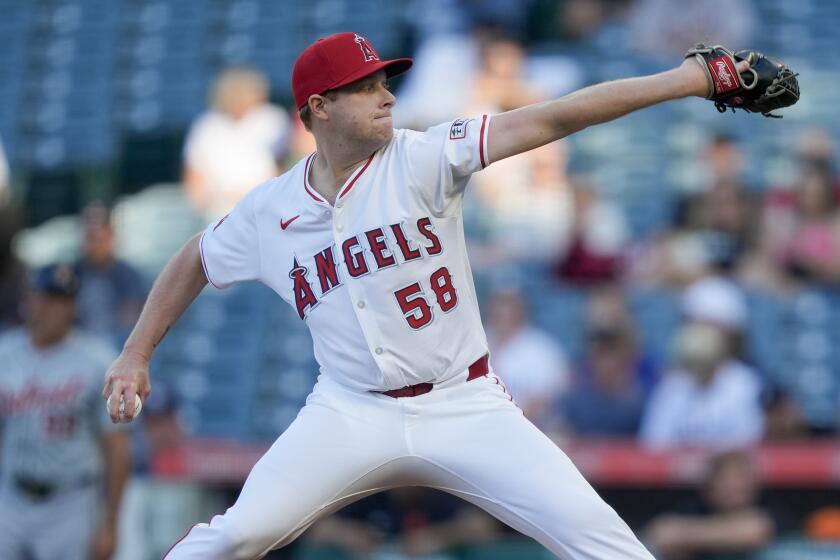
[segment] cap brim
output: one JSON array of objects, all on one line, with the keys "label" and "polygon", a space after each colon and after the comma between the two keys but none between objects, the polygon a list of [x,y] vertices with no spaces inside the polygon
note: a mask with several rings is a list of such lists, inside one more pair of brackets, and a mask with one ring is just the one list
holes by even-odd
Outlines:
[{"label": "cap brim", "polygon": [[385,69],[387,77],[391,78],[404,73],[410,69],[413,64],[413,59],[409,58],[399,58],[385,61]]},{"label": "cap brim", "polygon": [[387,78],[391,78],[404,73],[409,70],[413,63],[413,59],[409,58],[398,58],[367,65],[358,71],[347,76],[328,89],[338,89],[358,80],[362,79],[380,70],[385,70]]}]

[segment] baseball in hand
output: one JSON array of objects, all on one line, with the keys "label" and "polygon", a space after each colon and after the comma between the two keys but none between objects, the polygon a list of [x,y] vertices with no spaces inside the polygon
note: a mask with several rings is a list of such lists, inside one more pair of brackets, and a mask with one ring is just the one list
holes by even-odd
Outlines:
[{"label": "baseball in hand", "polygon": [[[134,408],[134,417],[136,418],[140,413],[142,409],[142,401],[138,395],[135,395]],[[120,421],[124,420],[125,406],[125,398],[121,394],[120,398],[119,411]],[[106,410],[110,411],[110,406],[112,401],[113,393],[108,399],[106,403]]]}]

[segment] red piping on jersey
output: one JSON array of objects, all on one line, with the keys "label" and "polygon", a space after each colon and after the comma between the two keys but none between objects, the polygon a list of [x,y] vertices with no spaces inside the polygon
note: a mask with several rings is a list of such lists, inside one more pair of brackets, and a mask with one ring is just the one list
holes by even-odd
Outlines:
[{"label": "red piping on jersey", "polygon": [[[162,560],[165,560],[166,558],[172,550],[188,536],[191,532],[198,524],[196,524],[191,527],[184,535],[169,548],[162,558]],[[208,524],[209,526],[209,521]]]},{"label": "red piping on jersey", "polygon": [[303,183],[306,191],[311,197],[317,201],[326,203],[327,201],[320,196],[311,189],[308,184],[308,180],[310,167],[311,163],[315,156],[317,152],[313,152],[308,158],[305,164],[304,175],[304,179]]},{"label": "red piping on jersey", "polygon": [[356,175],[355,175],[347,186],[338,196],[339,199],[346,195],[352,188],[358,179],[365,171],[368,167],[372,161],[375,155],[375,153],[370,156],[368,160]]},{"label": "red piping on jersey", "polygon": [[202,266],[205,276],[211,285],[218,289],[221,289],[220,286],[216,285],[210,277],[206,264],[204,256],[203,245],[204,236],[206,235],[206,230],[201,236],[199,242],[199,250],[201,261]]},{"label": "red piping on jersey", "polygon": [[487,164],[485,157],[485,128],[487,119],[487,115],[483,115],[482,120],[480,131],[479,153],[480,157],[480,161],[482,169],[486,168]]},{"label": "red piping on jersey", "polygon": [[493,374],[491,378],[492,379],[494,380],[496,384],[500,386],[504,393],[508,398],[511,402],[513,402],[513,398],[507,390],[506,387],[497,375]]}]

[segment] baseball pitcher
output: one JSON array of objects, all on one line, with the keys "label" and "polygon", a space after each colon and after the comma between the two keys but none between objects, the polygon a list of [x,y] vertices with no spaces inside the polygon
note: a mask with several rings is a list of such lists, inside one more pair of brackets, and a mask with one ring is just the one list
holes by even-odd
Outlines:
[{"label": "baseball pitcher", "polygon": [[[261,280],[289,303],[310,329],[321,376],[298,417],[253,468],[236,503],[226,513],[194,527],[169,552],[166,560],[255,559],[291,542],[316,520],[366,495],[407,484],[433,487],[466,499],[539,542],[561,558],[578,560],[653,559],[629,528],[597,494],[558,447],[525,419],[491,368],[465,244],[462,214],[463,193],[471,175],[495,162],[656,103],[691,96],[708,97],[721,105],[766,112],[794,101],[795,78],[782,76],[787,68],[756,53],[733,54],[721,48],[695,47],[679,67],[656,75],[597,84],[559,99],[500,114],[458,119],[420,132],[393,129],[391,114],[395,101],[386,79],[410,69],[411,59],[381,60],[371,44],[359,34],[341,33],[316,41],[300,54],[293,68],[292,87],[301,118],[316,139],[317,150],[284,174],[253,189],[228,216],[188,242],[164,269],[123,352],[106,375],[103,396],[146,397],[151,389],[148,368],[155,346],[208,281],[218,289],[245,280]],[[113,421],[119,420],[115,397],[110,412]]]}]

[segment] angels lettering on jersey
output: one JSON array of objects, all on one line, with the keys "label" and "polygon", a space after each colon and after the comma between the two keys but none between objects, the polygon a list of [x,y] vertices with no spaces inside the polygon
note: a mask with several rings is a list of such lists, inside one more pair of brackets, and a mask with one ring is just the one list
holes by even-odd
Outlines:
[{"label": "angels lettering on jersey", "polygon": [[334,244],[311,256],[308,260],[314,263],[314,272],[311,276],[309,268],[300,264],[299,260],[296,256],[288,276],[294,282],[293,290],[296,309],[300,318],[304,319],[307,313],[319,303],[320,299],[342,284],[341,276],[357,278],[397,265],[397,259],[404,263],[441,254],[443,250],[441,239],[436,235],[430,217],[423,217],[410,225],[428,242],[424,244],[412,244],[404,223],[396,223],[372,229],[345,239],[338,248]]},{"label": "angels lettering on jersey", "polygon": [[315,152],[282,175],[254,188],[241,200],[223,223],[209,225],[198,243],[207,280],[219,289],[243,281],[260,280],[286,301],[309,328],[313,341],[313,352],[323,373],[341,378],[344,383],[362,390],[403,387],[460,371],[488,352],[466,249],[462,216],[463,193],[472,174],[488,166],[487,137],[490,116],[444,123],[422,132],[395,128],[393,138],[348,177],[333,202],[327,201],[308,183]]}]

